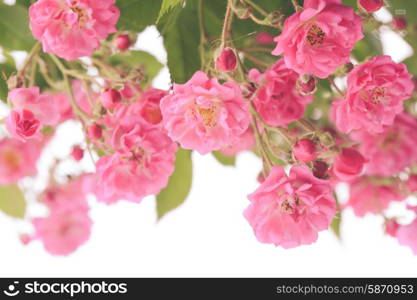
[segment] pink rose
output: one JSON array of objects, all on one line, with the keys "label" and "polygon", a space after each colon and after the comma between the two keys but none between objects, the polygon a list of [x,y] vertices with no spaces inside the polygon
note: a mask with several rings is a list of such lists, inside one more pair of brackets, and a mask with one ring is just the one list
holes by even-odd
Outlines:
[{"label": "pink rose", "polygon": [[270,68],[261,74],[257,69],[252,69],[249,73],[249,79],[259,85],[254,102],[255,108],[265,122],[272,126],[284,126],[291,122],[299,119],[303,116],[305,108],[314,98],[311,96],[304,96],[300,94],[296,86],[299,75],[286,67],[284,62],[281,58]]},{"label": "pink rose", "polygon": [[31,138],[38,138],[40,135],[41,124],[40,122],[31,111],[24,109],[20,109],[18,110],[13,110],[7,118],[6,121],[6,127],[10,134],[14,137],[24,141]]},{"label": "pink rose", "polygon": [[173,90],[173,94],[168,95],[163,98],[160,105],[163,118],[163,124],[169,135],[173,140],[179,142],[183,148],[195,150],[202,154],[217,150],[234,143],[239,137],[248,128],[250,121],[250,117],[248,105],[243,98],[239,86],[233,82],[227,82],[221,85],[215,78],[209,79],[206,74],[198,70],[186,84],[175,84]]},{"label": "pink rose", "polygon": [[271,243],[284,248],[292,248],[301,245],[311,244],[317,240],[319,231],[326,230],[329,226],[336,213],[336,208],[335,201],[332,195],[332,189],[328,181],[322,180],[314,177],[309,169],[304,166],[298,166],[292,167],[288,177],[283,168],[276,166],[256,191],[248,196],[251,202],[248,208],[245,210],[244,215],[252,227],[258,240],[264,243]]},{"label": "pink rose", "polygon": [[306,0],[304,3],[304,9],[295,13],[286,19],[283,29],[281,34],[274,39],[277,45],[272,54],[277,55],[283,55],[286,65],[301,75],[308,74],[314,75],[320,78],[326,78],[340,66],[348,62],[350,53],[356,42],[363,38],[362,27],[362,21],[360,17],[354,13],[354,9],[348,6],[342,5],[340,0]]},{"label": "pink rose", "polygon": [[384,211],[392,201],[400,201],[405,198],[395,186],[391,186],[384,184],[378,184],[377,182],[373,182],[369,177],[361,177],[350,184],[350,194],[349,199],[346,205],[348,207],[352,207],[356,216],[362,217],[368,213],[378,214]]},{"label": "pink rose", "polygon": [[29,13],[31,30],[34,37],[42,42],[43,51],[55,54],[67,60],[73,60],[83,56],[90,56],[94,50],[99,47],[99,42],[107,37],[111,33],[116,32],[115,26],[118,20],[120,14],[119,10],[114,4],[115,0],[39,0],[30,6]]},{"label": "pink rose", "polygon": [[349,73],[347,82],[348,88],[345,98],[340,101],[334,101],[331,110],[331,116],[337,127],[341,132],[346,133],[356,130],[360,130],[367,131],[373,134],[382,132],[385,128],[393,123],[395,116],[403,111],[403,102],[410,97],[414,87],[413,83],[405,65],[394,63],[389,56],[376,56],[371,60],[356,67]]},{"label": "pink rose", "polygon": [[343,148],[339,154],[335,156],[333,163],[332,172],[339,180],[344,181],[349,181],[361,175],[363,171],[366,160],[358,151],[352,148]]},{"label": "pink rose", "polygon": [[173,173],[174,169],[175,154],[177,147],[161,129],[136,119],[130,119],[121,124],[114,130],[112,140],[112,146],[117,152],[112,155],[102,156],[96,164],[98,183],[96,192],[98,200],[107,203],[113,203],[122,199],[135,202],[140,202],[143,197],[156,194],[167,185],[169,177]]},{"label": "pink rose", "polygon": [[34,238],[37,238],[41,240],[46,250],[53,255],[67,255],[74,251],[89,239],[91,231],[92,221],[88,215],[84,212],[79,210],[73,210],[69,211],[53,211],[49,216],[40,218],[34,218],[32,221],[35,231]]},{"label": "pink rose", "polygon": [[15,183],[20,179],[26,176],[30,176],[36,174],[37,171],[36,164],[42,149],[42,143],[35,140],[29,140],[25,142],[21,142],[20,140],[7,138],[3,138],[0,142],[0,185],[5,185]]},{"label": "pink rose", "polygon": [[417,148],[414,146],[417,139],[417,120],[413,117],[405,113],[398,115],[394,121],[393,125],[385,129],[385,131],[379,134],[373,134],[362,131],[355,132],[351,135],[353,139],[359,142],[359,150],[365,157],[368,161],[366,168],[366,174],[385,176],[392,176],[397,174],[413,163],[417,161]]}]

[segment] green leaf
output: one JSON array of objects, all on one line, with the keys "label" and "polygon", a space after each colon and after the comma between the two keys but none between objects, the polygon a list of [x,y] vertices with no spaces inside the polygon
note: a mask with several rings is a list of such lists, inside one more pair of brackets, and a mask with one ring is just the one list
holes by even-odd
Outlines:
[{"label": "green leaf", "polygon": [[0,45],[3,49],[10,50],[30,50],[35,42],[30,31],[29,27],[28,14],[28,10],[24,6],[17,4],[12,6],[6,5],[0,2]]},{"label": "green leaf", "polygon": [[17,185],[10,185],[6,186],[0,186],[0,210],[6,214],[13,217],[18,218],[23,218],[25,214],[26,206],[25,198],[23,194]]},{"label": "green leaf", "polygon": [[133,50],[126,53],[121,53],[114,55],[110,57],[110,62],[113,64],[123,64],[127,67],[132,68],[141,68],[145,73],[149,81],[156,76],[164,65],[156,59],[153,55],[149,53],[144,51]]},{"label": "green leaf", "polygon": [[162,3],[157,20],[157,22],[159,22],[163,16],[169,12],[175,7],[185,2],[183,1],[185,0],[163,0]]},{"label": "green leaf", "polygon": [[119,30],[126,30],[139,32],[145,29],[146,27],[155,23],[159,13],[161,6],[162,0],[117,0],[116,5],[120,8],[121,15],[117,26]]},{"label": "green leaf", "polygon": [[[162,19],[158,27],[164,39],[164,45],[167,51],[168,57],[168,66],[171,76],[171,80],[177,83],[183,83],[190,79],[194,72],[200,69],[200,57],[198,49],[200,41],[198,19],[196,5],[192,2],[188,1],[186,7],[176,12],[176,16],[170,16]],[[164,26],[168,23],[169,21],[169,26]]]},{"label": "green leaf", "polygon": [[337,199],[337,197],[335,193],[334,192],[334,197],[336,201],[336,205],[337,213],[334,218],[330,226],[330,228],[335,235],[340,239],[341,239],[341,233],[340,229],[342,220],[342,217],[340,205]]},{"label": "green leaf", "polygon": [[179,149],[176,154],[175,169],[174,173],[170,177],[168,185],[156,196],[157,214],[158,220],[162,218],[166,213],[178,207],[184,202],[188,195],[191,187],[192,181],[192,164],[191,151],[187,150]]},{"label": "green leaf", "polygon": [[236,162],[236,160],[235,156],[226,156],[221,153],[222,152],[217,151],[213,151],[212,154],[216,159],[219,162],[223,165],[228,166],[235,166]]},{"label": "green leaf", "polygon": [[9,55],[7,53],[3,53],[6,59],[4,62],[0,63],[0,99],[4,102],[6,102],[7,98],[8,91],[7,80],[10,75],[16,71],[15,63],[13,58]]}]

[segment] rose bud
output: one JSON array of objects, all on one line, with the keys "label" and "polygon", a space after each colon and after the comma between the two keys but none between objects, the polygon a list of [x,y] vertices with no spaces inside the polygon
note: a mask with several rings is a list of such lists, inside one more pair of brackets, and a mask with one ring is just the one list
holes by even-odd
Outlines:
[{"label": "rose bud", "polygon": [[407,21],[402,17],[394,17],[392,21],[392,25],[395,29],[400,30],[405,30],[407,26]]},{"label": "rose bud", "polygon": [[72,156],[74,160],[79,161],[83,158],[84,154],[84,150],[79,146],[77,145],[75,146],[74,146],[72,150],[71,155]]},{"label": "rose bud", "polygon": [[329,167],[328,164],[323,161],[319,160],[315,160],[313,164],[313,175],[318,178],[323,179],[329,178],[327,172]]},{"label": "rose bud", "polygon": [[273,44],[274,42],[274,37],[270,34],[268,32],[262,31],[257,34],[255,38],[256,42],[263,45]]},{"label": "rose bud", "polygon": [[110,88],[101,94],[100,99],[101,103],[105,108],[110,110],[115,108],[117,105],[121,100],[121,95],[119,91],[115,89]]},{"label": "rose bud", "polygon": [[393,219],[387,219],[385,223],[385,233],[393,237],[396,237],[396,234],[398,230],[399,226],[399,224]]},{"label": "rose bud", "polygon": [[364,168],[364,164],[368,161],[356,150],[352,148],[343,148],[341,152],[334,158],[333,166],[332,170],[334,175],[340,180],[345,181],[349,181],[359,176],[362,172]]},{"label": "rose bud", "polygon": [[126,51],[131,45],[131,41],[128,35],[127,34],[123,34],[115,37],[114,42],[116,48],[121,51]]},{"label": "rose bud", "polygon": [[316,90],[317,86],[317,81],[315,77],[313,76],[307,76],[306,78],[302,77],[300,77],[297,81],[297,88],[299,92],[303,95],[309,95],[313,94]]},{"label": "rose bud", "polygon": [[236,55],[233,49],[229,48],[224,48],[219,55],[216,60],[216,67],[218,70],[225,71],[231,71],[235,69],[237,64],[237,60]]},{"label": "rose bud", "polygon": [[102,129],[98,124],[94,123],[87,128],[87,131],[88,137],[92,139],[93,140],[97,140],[101,138],[102,136]]},{"label": "rose bud", "polygon": [[374,12],[378,10],[383,6],[384,2],[383,0],[358,0],[358,6],[359,6],[369,13],[370,13]]},{"label": "rose bud", "polygon": [[314,142],[309,139],[301,139],[296,142],[296,143],[293,150],[294,156],[298,161],[304,162],[306,163],[315,160],[318,154],[316,150],[316,146]]}]

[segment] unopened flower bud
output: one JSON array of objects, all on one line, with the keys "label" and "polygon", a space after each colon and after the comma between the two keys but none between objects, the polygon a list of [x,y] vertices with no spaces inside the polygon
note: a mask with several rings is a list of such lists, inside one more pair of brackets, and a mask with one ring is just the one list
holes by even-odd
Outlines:
[{"label": "unopened flower bud", "polygon": [[84,150],[79,146],[77,145],[73,147],[71,154],[72,158],[76,161],[80,161],[83,158],[84,154]]},{"label": "unopened flower bud", "polygon": [[407,26],[407,21],[402,17],[394,17],[392,21],[392,25],[395,29],[400,30],[405,30]]},{"label": "unopened flower bud", "polygon": [[235,69],[237,64],[237,60],[236,55],[234,50],[230,48],[224,48],[223,50],[222,48],[220,55],[217,57],[216,62],[216,67],[218,70],[225,71],[231,71]]},{"label": "unopened flower bud", "polygon": [[99,140],[102,136],[102,129],[98,124],[94,123],[87,128],[87,133],[89,138],[93,140]]},{"label": "unopened flower bud", "polygon": [[301,76],[297,81],[297,88],[301,95],[309,95],[313,94],[316,90],[317,86],[317,81],[315,77],[313,76]]},{"label": "unopened flower bud", "polygon": [[378,10],[383,6],[384,2],[383,0],[358,0],[358,6],[359,6],[369,13],[370,13],[374,12]]},{"label": "unopened flower bud", "polygon": [[100,99],[101,103],[105,108],[110,110],[115,108],[118,103],[120,103],[121,99],[121,95],[119,91],[115,89],[110,88],[101,94]]},{"label": "unopened flower bud", "polygon": [[256,42],[263,45],[268,45],[274,43],[274,39],[272,35],[267,32],[263,31],[257,34],[255,38]]},{"label": "unopened flower bud", "polygon": [[294,156],[298,161],[304,162],[306,163],[312,161],[316,158],[318,154],[316,150],[316,146],[314,142],[309,139],[301,139],[296,142],[296,143],[293,150]]},{"label": "unopened flower bud", "polygon": [[122,51],[126,51],[131,45],[131,41],[128,35],[127,34],[123,34],[115,37],[114,42],[115,47],[119,50]]}]

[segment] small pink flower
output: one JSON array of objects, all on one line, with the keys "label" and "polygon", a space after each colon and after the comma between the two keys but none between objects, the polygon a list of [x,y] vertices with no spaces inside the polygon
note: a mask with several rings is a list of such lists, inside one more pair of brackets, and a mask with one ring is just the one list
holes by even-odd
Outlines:
[{"label": "small pink flower", "polygon": [[403,111],[403,102],[410,97],[414,87],[413,83],[405,65],[396,63],[388,56],[376,56],[371,60],[356,67],[348,74],[348,88],[347,93],[344,99],[340,101],[334,101],[332,107],[331,116],[337,127],[341,132],[346,133],[356,130],[360,130],[367,131],[371,133],[379,133],[384,131],[385,127],[392,124],[396,115]]},{"label": "small pink flower", "polygon": [[340,66],[348,62],[350,53],[356,42],[363,38],[361,18],[355,14],[353,8],[348,6],[342,5],[340,0],[306,0],[304,3],[304,9],[295,13],[286,19],[283,29],[281,34],[274,39],[277,45],[272,54],[277,55],[283,55],[287,66],[301,75],[308,74],[314,75],[320,78],[326,78]]},{"label": "small pink flower", "polygon": [[410,247],[414,254],[417,255],[417,237],[416,239],[417,233],[417,217],[413,222],[407,225],[400,225],[396,233],[396,236],[398,240],[400,245],[406,246]]},{"label": "small pink flower", "polygon": [[281,58],[269,69],[262,73],[255,69],[250,70],[249,75],[249,79],[259,85],[255,98],[254,104],[257,111],[266,123],[272,126],[284,126],[291,122],[299,119],[303,116],[305,108],[314,98],[311,96],[303,96],[298,91],[296,85],[299,75],[286,67],[284,62]]},{"label": "small pink flower", "polygon": [[42,143],[35,140],[29,140],[25,142],[21,142],[20,140],[7,138],[3,138],[0,142],[0,185],[5,185],[15,183],[20,179],[26,176],[30,176],[36,174],[37,171],[36,164],[42,149]]},{"label": "small pink flower", "polygon": [[39,87],[32,87],[28,88],[17,88],[10,91],[8,96],[10,101],[13,105],[13,109],[23,109],[31,111],[42,124],[55,126],[59,122],[60,117],[59,110],[60,109],[59,104],[54,97],[48,94],[40,94]]},{"label": "small pink flower", "polygon": [[117,49],[121,51],[125,51],[130,47],[132,43],[128,35],[126,34],[122,34],[117,36],[116,36],[114,40],[114,44]]},{"label": "small pink flower", "polygon": [[24,109],[20,109],[18,110],[13,110],[7,118],[6,121],[6,127],[10,134],[14,137],[24,141],[31,138],[35,138],[39,137],[40,131],[40,127],[41,123],[40,122],[31,111]]},{"label": "small pink flower", "polygon": [[368,161],[366,168],[366,173],[371,175],[392,176],[397,174],[413,163],[417,161],[417,148],[414,146],[417,139],[417,120],[413,117],[405,113],[401,113],[395,118],[393,125],[385,129],[385,131],[379,134],[373,134],[362,131],[358,131],[351,134],[352,138],[359,143],[359,150],[365,157]]},{"label": "small pink flower", "polygon": [[219,56],[217,57],[216,62],[216,67],[218,70],[225,71],[232,71],[236,68],[237,62],[237,60],[236,55],[234,50],[230,48],[225,48],[223,49],[222,49]]},{"label": "small pink flower", "polygon": [[121,95],[119,91],[115,89],[111,88],[103,92],[100,96],[100,101],[104,108],[111,110],[115,108],[121,101]]},{"label": "small pink flower", "polygon": [[135,202],[140,202],[143,197],[156,194],[167,185],[169,177],[173,173],[174,169],[175,154],[177,147],[161,129],[160,127],[156,127],[137,119],[132,120],[127,119],[114,130],[112,145],[117,152],[115,154],[101,157],[96,165],[98,182],[96,192],[98,200],[110,204],[122,199]]},{"label": "small pink flower", "polygon": [[88,215],[84,211],[76,210],[72,210],[70,211],[53,211],[49,216],[41,218],[34,218],[32,221],[35,231],[35,237],[41,240],[46,250],[53,255],[68,255],[74,251],[89,239],[91,231],[92,221]]},{"label": "small pink flower", "polygon": [[183,148],[195,150],[202,154],[217,150],[234,143],[239,137],[249,127],[250,117],[248,105],[243,98],[239,86],[233,82],[227,82],[221,85],[215,78],[209,79],[205,73],[198,70],[188,82],[182,85],[175,84],[173,90],[173,94],[168,95],[163,98],[160,105],[163,118],[163,124],[169,135],[173,140],[179,142]]},{"label": "small pink flower", "polygon": [[252,227],[258,240],[264,243],[271,243],[284,248],[291,248],[303,245],[311,244],[317,240],[319,231],[326,230],[329,226],[334,217],[336,212],[335,201],[332,195],[332,189],[328,181],[322,180],[314,177],[306,166],[298,166],[292,167],[288,177],[283,168],[276,166],[256,191],[248,196],[251,202],[248,208],[245,210],[244,215]]},{"label": "small pink flower", "polygon": [[360,176],[363,171],[366,160],[358,151],[352,148],[343,148],[339,154],[335,156],[333,163],[332,172],[339,180],[344,181],[350,181]]},{"label": "small pink flower", "polygon": [[55,54],[67,60],[73,60],[83,56],[90,56],[94,50],[99,47],[99,42],[107,37],[111,33],[116,32],[115,26],[118,20],[120,14],[119,10],[114,4],[115,0],[104,0],[100,1],[86,0],[38,0],[29,8],[30,25],[33,36],[42,42],[43,51]]},{"label": "small pink flower", "polygon": [[376,11],[380,9],[384,4],[384,0],[358,0],[358,5],[368,12],[369,13],[375,12]]},{"label": "small pink flower", "polygon": [[293,150],[294,156],[298,161],[305,162],[309,162],[315,160],[318,155],[318,153],[316,150],[316,146],[314,142],[309,139],[304,138],[299,140],[298,140],[294,146]]},{"label": "small pink flower", "polygon": [[249,127],[244,133],[240,135],[239,139],[234,143],[223,148],[220,151],[223,155],[228,156],[234,156],[243,151],[251,150],[255,145],[255,138],[252,129]]},{"label": "small pink flower", "polygon": [[356,216],[362,217],[368,213],[378,214],[384,211],[392,201],[400,201],[405,198],[395,186],[391,186],[384,184],[378,184],[377,182],[373,182],[369,177],[362,177],[350,183],[350,195],[346,206],[352,207]]}]

